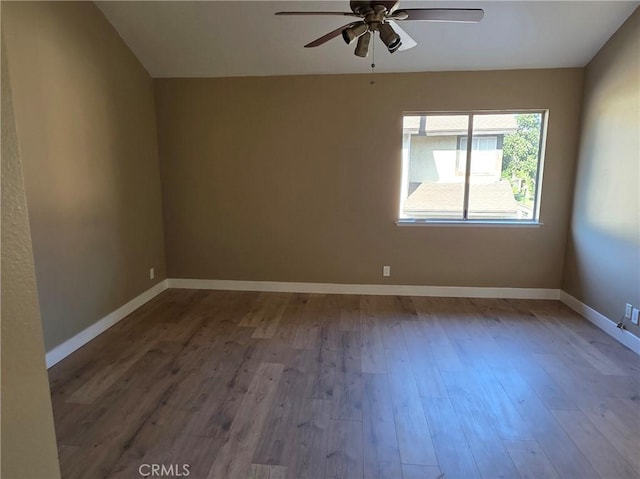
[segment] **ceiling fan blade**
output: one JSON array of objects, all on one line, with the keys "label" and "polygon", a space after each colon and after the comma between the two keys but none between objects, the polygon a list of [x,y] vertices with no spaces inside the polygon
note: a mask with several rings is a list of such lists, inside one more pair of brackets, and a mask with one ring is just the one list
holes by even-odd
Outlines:
[{"label": "ceiling fan blade", "polygon": [[396,33],[400,36],[401,40],[401,45],[397,50],[401,51],[407,50],[416,46],[417,42],[404,30],[393,20],[388,20],[388,22],[392,27]]},{"label": "ceiling fan blade", "polygon": [[352,12],[330,12],[324,11],[326,12],[276,12],[275,15],[282,16],[325,16],[329,15],[348,16],[358,17],[358,15]]},{"label": "ceiling fan blade", "polygon": [[341,35],[342,31],[354,25],[354,23],[350,23],[334,30],[311,42],[303,46],[306,48],[316,47],[323,44],[328,41],[340,35]]},{"label": "ceiling fan blade", "polygon": [[395,16],[397,20],[412,20],[438,22],[449,22],[472,23],[476,23],[482,20],[485,12],[481,9],[403,9],[397,10],[389,18],[393,19]]}]

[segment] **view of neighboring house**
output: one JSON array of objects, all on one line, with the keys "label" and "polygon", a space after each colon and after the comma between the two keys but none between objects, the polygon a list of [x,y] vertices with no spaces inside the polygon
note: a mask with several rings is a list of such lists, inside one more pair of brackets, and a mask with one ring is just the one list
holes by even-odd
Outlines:
[{"label": "view of neighboring house", "polygon": [[[411,218],[460,218],[463,211],[465,175],[467,161],[468,115],[417,115],[404,117],[403,132],[403,158],[405,175],[402,196],[404,200],[401,214]],[[505,135],[516,132],[518,128],[515,114],[482,114],[474,115],[469,195],[469,218],[515,219],[526,218],[527,214],[515,199],[510,181],[502,178],[503,162],[503,143]]]}]

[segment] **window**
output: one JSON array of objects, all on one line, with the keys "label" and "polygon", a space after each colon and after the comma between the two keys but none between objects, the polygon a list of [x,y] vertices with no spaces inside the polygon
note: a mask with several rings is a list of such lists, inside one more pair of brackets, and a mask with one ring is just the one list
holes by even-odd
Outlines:
[{"label": "window", "polygon": [[[473,138],[472,145],[472,150],[477,151],[491,151],[497,149],[497,136],[477,136]],[[465,136],[460,138],[460,149],[466,152],[467,146],[467,137]]]},{"label": "window", "polygon": [[486,112],[405,114],[403,118],[403,169],[401,191],[400,220],[426,221],[519,222],[537,222],[538,217],[544,136],[545,111]]},{"label": "window", "polygon": [[[475,136],[472,141],[472,150],[474,159],[471,171],[475,174],[492,174],[495,168],[495,162],[490,162],[498,148],[498,136]],[[460,137],[459,150],[466,153],[463,158],[458,158],[457,167],[461,175],[464,175],[466,167],[467,136]],[[493,152],[489,154],[479,153],[487,151]]]}]

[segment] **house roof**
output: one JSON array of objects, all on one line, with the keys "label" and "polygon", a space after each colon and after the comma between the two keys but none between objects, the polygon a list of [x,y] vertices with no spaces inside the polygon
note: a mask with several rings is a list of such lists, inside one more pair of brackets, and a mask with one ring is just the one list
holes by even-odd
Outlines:
[{"label": "house roof", "polygon": [[[466,135],[468,128],[468,120],[466,115],[430,115],[426,117],[426,124],[425,128],[427,136],[462,135]],[[517,130],[516,114],[474,114],[473,126],[474,132],[484,134],[492,133],[501,134],[512,132]],[[417,134],[420,130],[421,115],[410,116],[405,116],[403,122],[403,129],[405,133],[410,133]]]},{"label": "house roof", "polygon": [[[404,212],[410,216],[424,216],[460,213],[462,209],[464,193],[464,183],[446,183],[426,182],[420,184],[416,190],[409,195],[404,204]],[[492,216],[511,217],[517,216],[517,203],[514,197],[511,186],[508,181],[502,180],[496,183],[478,184],[471,184],[469,198],[469,211],[477,214],[484,213]]]}]

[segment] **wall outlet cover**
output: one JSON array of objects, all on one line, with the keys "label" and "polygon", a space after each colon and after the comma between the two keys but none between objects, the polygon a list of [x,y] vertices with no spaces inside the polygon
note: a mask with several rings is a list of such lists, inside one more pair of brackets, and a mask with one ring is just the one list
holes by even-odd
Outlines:
[{"label": "wall outlet cover", "polygon": [[390,266],[383,266],[383,276],[388,277],[390,276]]},{"label": "wall outlet cover", "polygon": [[631,316],[631,322],[634,324],[638,325],[639,323],[639,318],[640,310],[637,308],[633,308]]},{"label": "wall outlet cover", "polygon": [[154,268],[150,268],[149,273],[149,275],[150,279],[154,279],[155,275],[155,271]]},{"label": "wall outlet cover", "polygon": [[631,318],[632,310],[632,305],[628,303],[627,303],[625,307],[625,312],[624,317],[625,319],[629,319]]}]

